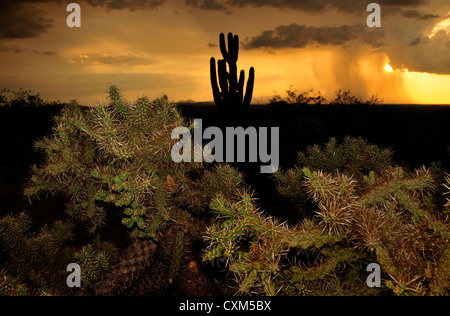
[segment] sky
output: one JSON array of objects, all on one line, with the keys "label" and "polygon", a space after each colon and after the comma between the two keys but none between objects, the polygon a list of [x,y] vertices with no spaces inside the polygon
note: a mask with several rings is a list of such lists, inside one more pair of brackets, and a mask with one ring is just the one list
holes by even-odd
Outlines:
[{"label": "sky", "polygon": [[71,1],[53,0],[0,0],[0,88],[27,89],[38,92],[46,99],[67,102],[73,99],[84,105],[93,105],[106,102],[108,84],[114,83],[120,86],[126,98],[131,101],[143,95],[156,98],[166,93],[172,101],[192,100],[196,102],[213,100],[209,75],[210,57],[222,58],[219,47],[219,34],[231,32],[240,38],[238,69],[244,69],[248,78],[249,67],[255,67],[255,82],[253,104],[262,104],[276,94],[283,94],[290,86],[297,91],[320,90],[329,100],[338,89],[348,89],[365,99],[375,94],[387,103],[430,104],[450,104],[450,0],[378,0],[381,10],[381,27],[369,28],[366,22],[369,13],[365,10],[370,1],[356,0],[91,0],[77,1],[81,9],[81,27],[68,27],[66,21],[69,14],[65,9]]}]

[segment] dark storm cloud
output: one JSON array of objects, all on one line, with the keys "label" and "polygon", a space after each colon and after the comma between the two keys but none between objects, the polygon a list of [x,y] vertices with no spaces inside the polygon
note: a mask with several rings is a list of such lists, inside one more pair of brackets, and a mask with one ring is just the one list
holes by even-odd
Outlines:
[{"label": "dark storm cloud", "polygon": [[[5,39],[28,38],[38,37],[53,27],[53,20],[46,17],[46,13],[42,10],[41,5],[51,3],[62,5],[68,4],[68,1],[58,0],[16,0],[12,1],[0,0],[0,38]],[[219,10],[230,14],[230,9],[234,8],[251,7],[266,7],[284,9],[297,10],[312,13],[319,13],[329,9],[335,9],[339,11],[364,13],[368,3],[360,0],[270,0],[177,0],[189,6],[200,9],[209,10]],[[92,6],[105,8],[107,11],[114,10],[147,10],[156,9],[165,3],[167,0],[80,0],[76,2],[82,6],[86,3]],[[409,8],[416,7],[427,2],[426,0],[379,0],[376,2],[386,9],[393,8]],[[408,17],[413,17],[417,13],[407,11],[404,13]],[[423,14],[419,18],[426,19],[430,19],[435,16]]]},{"label": "dark storm cloud", "polygon": [[30,53],[44,55],[49,56],[53,56],[59,54],[55,51],[43,51],[34,49],[18,47],[16,46],[9,46],[2,44],[0,44],[0,52],[10,52],[18,54],[21,53]]},{"label": "dark storm cloud", "polygon": [[48,56],[52,56],[57,55],[57,52],[53,51],[45,51],[41,52],[41,53]]},{"label": "dark storm cloud", "polygon": [[417,45],[421,42],[422,39],[419,37],[409,42],[409,46],[413,47]]},{"label": "dark storm cloud", "polygon": [[242,0],[227,0],[226,3],[233,6],[240,7],[254,6],[255,7],[273,7],[283,9],[292,9],[299,10],[307,12],[318,12],[323,11],[326,7],[322,0],[306,0],[302,1],[294,0]]},{"label": "dark storm cloud", "polygon": [[0,39],[30,38],[37,37],[41,34],[44,33],[53,26],[53,21],[45,17],[45,12],[37,8],[33,4],[37,1],[31,1],[28,6],[24,1],[0,1]]},{"label": "dark storm cloud", "polygon": [[428,14],[415,10],[407,10],[402,13],[403,16],[407,18],[419,19],[424,20],[434,19],[440,17],[438,15]]},{"label": "dark storm cloud", "polygon": [[[14,0],[10,1],[4,0],[0,0],[0,39],[10,39],[35,38],[46,32],[53,27],[53,20],[46,17],[46,12],[42,9],[42,5],[52,3],[66,6],[71,1],[53,0]],[[107,11],[114,10],[119,10],[126,9],[131,11],[140,10],[156,9],[163,4],[165,0],[84,0],[76,2],[83,6],[83,3],[98,7],[104,7]]]},{"label": "dark storm cloud", "polygon": [[225,10],[227,9],[224,3],[220,1],[214,0],[185,0],[186,4],[195,8],[199,8],[207,10]]},{"label": "dark storm cloud", "polygon": [[165,0],[86,0],[86,2],[94,6],[104,7],[108,10],[118,10],[127,9],[131,11],[140,10],[156,9],[163,4]]},{"label": "dark storm cloud", "polygon": [[[321,12],[330,9],[335,9],[339,11],[350,12],[365,12],[366,9],[369,2],[358,0],[302,0],[304,1],[296,0],[224,0],[224,3],[231,6],[242,7],[252,6],[257,7],[269,7],[283,9],[299,10],[306,12]],[[427,3],[429,0],[379,0],[375,2],[379,4],[383,7],[389,8],[414,7]]]},{"label": "dark storm cloud", "polygon": [[361,25],[357,25],[349,26],[345,25],[337,27],[311,27],[292,23],[294,24],[278,26],[275,30],[268,30],[257,36],[250,38],[244,46],[249,49],[256,48],[302,48],[310,44],[328,45],[337,46],[346,44],[354,40],[360,40],[375,47],[379,47],[383,45],[381,38],[383,34],[381,30],[367,30],[367,28]]}]

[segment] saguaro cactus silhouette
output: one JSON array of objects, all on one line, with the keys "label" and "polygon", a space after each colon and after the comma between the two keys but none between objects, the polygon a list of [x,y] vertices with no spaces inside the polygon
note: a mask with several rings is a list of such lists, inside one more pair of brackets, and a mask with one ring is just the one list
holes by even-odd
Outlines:
[{"label": "saguaro cactus silhouette", "polygon": [[[254,67],[250,68],[249,76],[244,97],[244,92],[245,70],[240,70],[239,81],[237,75],[237,64],[239,48],[239,37],[230,33],[228,35],[228,51],[225,42],[225,36],[222,32],[220,35],[220,49],[223,56],[223,59],[218,60],[218,72],[219,84],[217,81],[216,62],[214,57],[211,58],[210,63],[210,67],[211,83],[214,97],[214,101],[222,110],[233,111],[246,109],[250,104],[252,98],[254,83]],[[228,64],[228,73],[227,70],[226,64]]]}]

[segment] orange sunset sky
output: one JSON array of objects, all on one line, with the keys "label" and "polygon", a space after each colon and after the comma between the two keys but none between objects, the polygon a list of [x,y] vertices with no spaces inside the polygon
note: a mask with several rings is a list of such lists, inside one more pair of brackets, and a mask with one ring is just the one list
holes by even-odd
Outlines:
[{"label": "orange sunset sky", "polygon": [[245,69],[247,78],[249,67],[254,66],[256,75],[253,103],[264,103],[276,93],[282,93],[291,86],[300,91],[312,89],[319,90],[329,99],[337,89],[348,89],[364,98],[376,94],[388,103],[450,104],[450,0],[394,0],[377,1],[381,6],[382,28],[370,28],[366,25],[368,1],[354,0],[241,0],[87,0],[75,2],[81,6],[81,28],[69,28],[66,23],[68,1],[17,0],[13,1],[0,0],[0,87],[30,89],[41,94],[45,99],[67,101],[74,99],[85,105],[93,105],[105,100],[107,83],[117,83],[131,100],[142,95],[157,97],[164,93],[172,100],[211,101],[212,95],[209,78],[209,57],[221,58],[218,34],[232,32],[239,35],[241,44],[237,69]]}]

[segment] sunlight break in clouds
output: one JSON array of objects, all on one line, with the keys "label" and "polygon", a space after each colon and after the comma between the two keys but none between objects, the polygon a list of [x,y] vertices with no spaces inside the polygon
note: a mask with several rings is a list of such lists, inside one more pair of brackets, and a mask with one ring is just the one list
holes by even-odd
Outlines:
[{"label": "sunlight break in clouds", "polygon": [[446,19],[438,23],[433,29],[428,36],[429,39],[432,39],[439,31],[444,30],[447,32],[447,35],[450,31],[450,11],[449,13],[449,17]]}]

